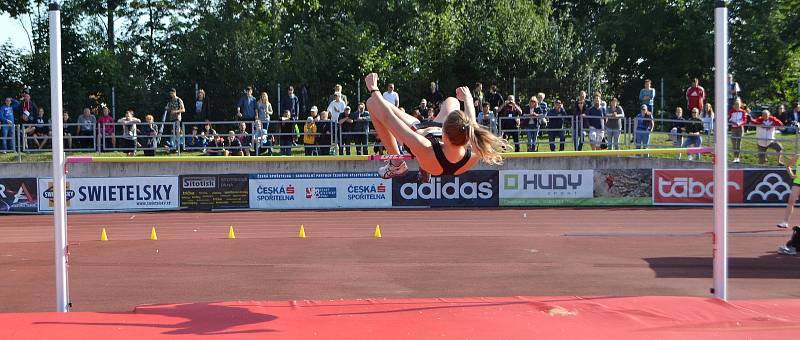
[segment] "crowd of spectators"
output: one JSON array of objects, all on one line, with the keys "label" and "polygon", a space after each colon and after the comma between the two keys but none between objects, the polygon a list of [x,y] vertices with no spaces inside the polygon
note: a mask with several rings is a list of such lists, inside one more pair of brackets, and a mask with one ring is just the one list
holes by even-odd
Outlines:
[{"label": "crowd of spectators", "polygon": [[[301,113],[301,100],[290,85],[274,109],[267,92],[255,94],[253,87],[247,87],[238,101],[230,121],[213,123],[208,94],[200,88],[189,105],[171,88],[160,122],[153,113],[138,116],[133,109],[126,110],[123,118],[114,120],[107,106],[85,107],[73,122],[68,112],[64,112],[64,139],[66,148],[107,151],[121,151],[133,156],[140,150],[147,156],[162,148],[166,152],[199,151],[207,155],[291,155],[294,147],[300,148],[306,156],[334,154],[357,155],[382,152],[379,141],[372,132],[370,116],[363,102],[351,103],[338,83],[320,110],[315,106]],[[683,107],[675,107],[672,116],[666,119],[655,118],[653,106],[658,93],[650,80],[645,80],[638,99],[639,105],[637,114],[627,115],[618,98],[597,92],[590,95],[581,90],[575,99],[561,98],[548,99],[544,93],[533,94],[525,104],[513,95],[503,95],[494,83],[485,93],[481,83],[476,83],[473,88],[476,121],[512,142],[515,151],[539,151],[539,144],[549,144],[549,151],[564,151],[568,134],[572,137],[573,150],[583,150],[586,141],[592,150],[607,149],[618,150],[626,143],[625,132],[630,130],[631,142],[638,150],[652,147],[651,135],[657,128],[667,126],[670,144],[675,147],[701,146],[703,135],[712,135],[714,128],[714,106],[706,100],[706,91],[696,78],[686,90],[686,118]],[[789,112],[784,105],[776,106],[775,115],[765,108],[754,112],[741,101],[741,87],[729,76],[729,106],[728,123],[732,140],[733,162],[740,162],[742,139],[748,129],[755,128],[760,162],[765,162],[765,155],[769,148],[779,153],[784,149],[776,137],[776,131],[794,135],[800,127],[800,107],[795,103]],[[3,153],[16,150],[16,143],[23,143],[23,150],[47,149],[52,136],[45,110],[35,104],[27,90],[17,98],[5,98],[0,109],[0,144]],[[432,82],[408,113],[422,121],[433,121],[444,98],[436,82]],[[400,93],[391,82],[383,94],[384,99],[404,111]],[[15,124],[22,124],[19,133],[22,138],[14,138]],[[546,136],[546,142],[538,142]]]}]

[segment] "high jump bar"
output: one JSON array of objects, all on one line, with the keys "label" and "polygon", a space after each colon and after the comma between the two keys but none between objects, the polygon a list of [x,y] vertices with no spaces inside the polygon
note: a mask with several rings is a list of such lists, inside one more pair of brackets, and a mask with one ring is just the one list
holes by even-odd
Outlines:
[{"label": "high jump bar", "polygon": [[[364,155],[330,156],[325,155],[321,156],[228,156],[224,157],[218,156],[182,156],[178,157],[172,156],[130,157],[88,156],[73,156],[67,157],[66,162],[70,164],[89,163],[203,163],[226,162],[283,162],[306,161],[376,161],[397,159],[408,160],[413,160],[414,156],[406,155]],[[713,152],[713,148],[700,147],[696,148],[671,148],[649,149],[611,150],[538,152],[502,153],[503,158],[544,158],[567,157],[599,157],[630,156],[647,154],[652,155],[699,154],[708,154]]]}]

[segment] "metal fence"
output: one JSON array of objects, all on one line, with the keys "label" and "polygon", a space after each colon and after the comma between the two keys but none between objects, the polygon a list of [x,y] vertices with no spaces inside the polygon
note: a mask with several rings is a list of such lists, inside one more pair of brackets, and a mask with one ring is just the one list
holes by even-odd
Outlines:
[{"label": "metal fence", "polygon": [[[349,125],[330,120],[316,121],[306,130],[306,120],[275,120],[267,122],[241,121],[139,123],[100,123],[90,130],[80,123],[65,123],[62,135],[66,152],[123,152],[134,155],[140,152],[150,155],[159,149],[169,153],[200,152],[206,155],[291,155],[293,148],[308,156],[334,154],[363,154],[380,153],[382,145],[369,119],[365,119]],[[480,122],[495,133],[509,140],[517,152],[588,150],[592,136],[596,144],[605,149],[663,148],[697,146],[713,147],[713,131],[705,130],[699,135],[692,136],[681,130],[688,120],[651,118],[643,121],[652,123],[652,128],[637,130],[637,118],[620,118],[619,129],[610,129],[607,123],[599,139],[598,130],[587,127],[586,119],[572,115],[536,117],[492,117]],[[772,132],[763,127],[750,124],[740,129],[741,135],[734,128],[729,139],[734,159],[747,155],[756,156],[761,163],[778,151],[792,154],[800,149],[800,138],[796,130],[774,127],[775,140],[771,140]],[[49,124],[0,125],[0,152],[33,153],[50,151],[53,135]]]}]

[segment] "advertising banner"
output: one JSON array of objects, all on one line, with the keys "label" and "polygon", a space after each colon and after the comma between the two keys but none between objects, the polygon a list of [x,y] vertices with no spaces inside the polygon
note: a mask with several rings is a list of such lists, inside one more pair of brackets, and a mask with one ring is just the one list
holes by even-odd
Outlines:
[{"label": "advertising banner", "polygon": [[744,171],[744,202],[748,204],[769,205],[778,205],[782,206],[787,203],[791,190],[792,180],[784,169],[753,169]]},{"label": "advertising banner", "polygon": [[[666,170],[654,169],[653,174],[653,204],[658,205],[709,205],[713,203],[713,171],[709,169],[676,169]],[[742,204],[744,200],[744,170],[729,170],[728,181],[729,204]]]},{"label": "advertising banner", "polygon": [[233,209],[245,209],[249,207],[249,175],[183,175],[179,177],[180,179],[180,206],[192,210]]},{"label": "advertising banner", "polygon": [[9,178],[7,179],[0,179],[0,213],[5,212],[37,212],[38,207],[37,186],[37,182],[35,178]]},{"label": "advertising banner", "polygon": [[467,172],[458,176],[452,176],[432,177],[429,183],[418,183],[417,178],[417,172],[413,171],[401,178],[395,178],[393,183],[392,198],[394,206],[441,207],[499,207],[499,190],[498,171],[490,170],[477,170]]},{"label": "advertising banner", "polygon": [[590,202],[591,205],[652,205],[652,171],[649,169],[603,169],[594,171],[594,197]]},{"label": "advertising banner", "polygon": [[[113,177],[91,178],[71,178],[66,181],[66,195],[68,211],[111,211],[179,209],[179,201],[178,176],[155,176],[153,177]],[[38,178],[38,187],[42,189],[39,194],[39,211],[53,211],[53,199],[52,178]]]},{"label": "advertising banner", "polygon": [[250,175],[249,186],[249,202],[250,208],[259,209],[319,209],[342,208],[386,208],[392,206],[392,180],[381,179],[374,171],[367,173],[308,173],[264,174]]},{"label": "advertising banner", "polygon": [[500,191],[500,205],[507,206],[566,205],[581,199],[589,199],[593,197],[593,170],[500,170],[499,175],[501,180]]}]

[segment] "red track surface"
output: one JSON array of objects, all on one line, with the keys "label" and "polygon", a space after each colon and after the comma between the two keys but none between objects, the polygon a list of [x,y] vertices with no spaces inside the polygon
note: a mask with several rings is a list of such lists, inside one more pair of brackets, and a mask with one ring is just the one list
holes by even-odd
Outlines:
[{"label": "red track surface", "polygon": [[[254,301],[316,299],[405,298],[492,296],[663,295],[707,297],[711,279],[711,215],[711,209],[643,209],[418,210],[408,211],[258,212],[202,213],[128,213],[69,216],[70,264],[70,292],[75,311],[130,311],[134,306],[147,304],[250,300]],[[732,209],[731,214],[730,263],[730,297],[734,299],[800,298],[800,258],[777,256],[773,250],[787,239],[789,231],[773,228],[780,209]],[[51,311],[54,307],[52,216],[4,216],[0,218],[0,312]],[[98,242],[101,227],[107,228],[111,242]],[[779,317],[792,302],[774,302]],[[224,239],[231,224],[236,230],[237,240]],[[147,241],[152,226],[157,228],[159,241]],[[296,238],[300,224],[305,225],[308,239]],[[381,224],[382,240],[371,237],[376,224]],[[0,314],[0,326],[8,326],[12,319]],[[128,314],[102,314],[122,318]]]}]

